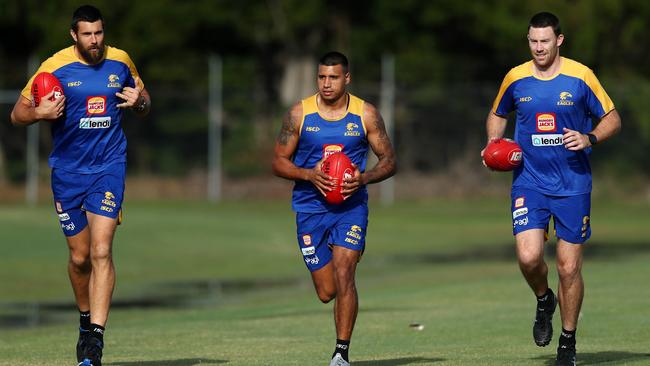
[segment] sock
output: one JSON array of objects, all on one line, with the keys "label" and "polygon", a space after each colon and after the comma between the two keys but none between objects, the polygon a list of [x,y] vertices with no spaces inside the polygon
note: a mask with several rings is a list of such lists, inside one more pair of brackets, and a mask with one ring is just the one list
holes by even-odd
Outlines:
[{"label": "sock", "polygon": [[80,317],[80,332],[86,332],[90,331],[90,325],[91,327],[90,318],[90,311],[79,311]]},{"label": "sock", "polygon": [[552,305],[553,301],[553,293],[551,289],[547,287],[547,291],[541,296],[535,296],[537,297],[538,305],[539,307],[544,308],[548,305],[548,306]]},{"label": "sock", "polygon": [[349,348],[350,340],[345,340],[337,339],[336,341],[336,345],[335,350],[332,356],[333,357],[338,353],[341,355],[346,362],[349,362],[348,357],[348,352]]},{"label": "sock", "polygon": [[575,348],[576,341],[575,336],[576,330],[570,331],[567,330],[563,328],[559,339],[559,344],[560,348]]},{"label": "sock", "polygon": [[103,344],[104,343],[103,339],[105,328],[97,324],[91,324],[91,335],[96,338],[100,340],[102,343]]}]

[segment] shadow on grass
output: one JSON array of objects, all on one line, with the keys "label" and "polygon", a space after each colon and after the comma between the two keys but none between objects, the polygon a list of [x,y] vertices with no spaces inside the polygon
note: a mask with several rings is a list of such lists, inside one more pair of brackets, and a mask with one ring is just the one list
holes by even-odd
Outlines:
[{"label": "shadow on grass", "polygon": [[[390,261],[400,263],[423,264],[440,264],[469,262],[482,263],[500,261],[516,261],[516,254],[514,240],[510,243],[487,247],[469,247],[464,250],[449,253],[441,252],[418,253],[410,254],[403,254],[390,257]],[[637,255],[650,253],[650,246],[645,242],[631,242],[615,244],[592,241],[591,240],[585,248],[584,253],[585,258],[596,259],[606,259],[611,260],[631,257]],[[550,257],[556,257],[556,242],[552,239],[550,243],[545,249],[545,253]]]},{"label": "shadow on grass", "polygon": [[[622,362],[628,362],[646,360],[646,364],[650,364],[650,353],[639,353],[615,351],[606,351],[600,352],[582,353],[578,351],[577,356],[577,365],[580,366],[607,364],[613,363],[618,364]],[[532,359],[545,360],[545,365],[550,366],[555,365],[555,355],[550,355],[546,356],[539,356]]]},{"label": "shadow on grass", "polygon": [[[299,310],[283,311],[260,315],[243,315],[238,317],[239,319],[246,320],[275,319],[282,318],[292,318],[300,316],[308,316],[310,317],[316,314],[331,314],[332,312],[331,306],[321,306],[317,299],[313,299],[314,303],[318,302],[317,307],[313,308],[311,307]],[[359,313],[392,313],[418,309],[417,307],[412,307],[403,306],[399,307],[364,307],[359,309]]]},{"label": "shadow on grass", "polygon": [[197,358],[191,358],[189,359],[163,360],[145,361],[136,361],[114,362],[104,363],[104,365],[121,366],[186,366],[222,364],[229,362],[226,360],[216,360]]},{"label": "shadow on grass", "polygon": [[354,360],[353,365],[358,366],[395,366],[406,365],[427,364],[440,362],[445,361],[445,359],[439,358],[408,357],[407,357],[401,358],[379,360],[355,361]]}]

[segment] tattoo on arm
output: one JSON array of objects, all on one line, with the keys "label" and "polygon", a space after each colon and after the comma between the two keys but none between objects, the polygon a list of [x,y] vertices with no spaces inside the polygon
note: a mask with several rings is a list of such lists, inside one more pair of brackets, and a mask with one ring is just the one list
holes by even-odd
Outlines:
[{"label": "tattoo on arm", "polygon": [[277,142],[282,145],[286,145],[291,137],[291,136],[295,135],[295,127],[293,119],[292,121],[291,111],[288,111],[286,115],[284,116],[282,126],[278,137]]},{"label": "tattoo on arm", "polygon": [[375,127],[378,132],[378,138],[377,142],[379,147],[380,147],[378,153],[380,152],[383,154],[386,150],[391,148],[391,145],[389,137],[387,133],[383,119],[379,114],[375,120]]},{"label": "tattoo on arm", "polygon": [[377,156],[379,160],[377,164],[371,169],[365,173],[367,178],[368,183],[373,183],[381,181],[393,175],[396,169],[395,160],[395,154],[382,117],[378,112],[372,120],[373,125],[372,126],[376,133],[375,137],[372,138],[371,145],[373,151]]}]

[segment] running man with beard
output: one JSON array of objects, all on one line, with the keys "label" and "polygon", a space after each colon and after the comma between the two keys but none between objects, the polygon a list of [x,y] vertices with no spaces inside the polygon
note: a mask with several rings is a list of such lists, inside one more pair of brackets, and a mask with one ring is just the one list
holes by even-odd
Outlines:
[{"label": "running man with beard", "polygon": [[62,84],[64,96],[52,101],[48,100],[54,93],[43,96],[38,107],[34,107],[30,91],[34,76],[27,83],[13,109],[11,117],[13,125],[26,126],[45,119],[52,127],[53,149],[49,158],[54,205],[69,248],[68,272],[80,314],[80,332],[77,347],[77,363],[84,366],[101,366],[104,342],[103,338],[115,282],[115,275],[112,257],[112,244],[115,230],[121,219],[121,207],[123,198],[126,163],[126,139],[121,126],[123,112],[130,109],[141,118],[150,112],[151,100],[132,61],[126,52],[104,44],[104,25],[100,10],[85,4],[73,12],[70,33],[75,44],[58,52],[41,64],[35,75],[41,72],[51,72]]}]

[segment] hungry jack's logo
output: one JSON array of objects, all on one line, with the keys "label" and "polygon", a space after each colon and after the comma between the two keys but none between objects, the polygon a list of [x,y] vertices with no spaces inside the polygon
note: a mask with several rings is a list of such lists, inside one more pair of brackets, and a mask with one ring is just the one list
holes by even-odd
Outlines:
[{"label": "hungry jack's logo", "polygon": [[556,114],[550,112],[548,113],[536,113],[536,128],[537,132],[557,132]]}]

